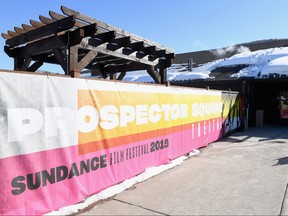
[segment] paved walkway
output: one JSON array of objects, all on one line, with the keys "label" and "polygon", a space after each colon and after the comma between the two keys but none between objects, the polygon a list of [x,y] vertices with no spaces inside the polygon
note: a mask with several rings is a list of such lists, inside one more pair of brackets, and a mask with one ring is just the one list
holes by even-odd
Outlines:
[{"label": "paved walkway", "polygon": [[79,213],[81,215],[288,215],[288,126],[266,126],[261,128],[250,128],[245,132],[237,132],[205,148],[201,149],[200,155],[188,159],[180,165],[146,181],[138,184],[127,190],[107,200],[101,201]]}]

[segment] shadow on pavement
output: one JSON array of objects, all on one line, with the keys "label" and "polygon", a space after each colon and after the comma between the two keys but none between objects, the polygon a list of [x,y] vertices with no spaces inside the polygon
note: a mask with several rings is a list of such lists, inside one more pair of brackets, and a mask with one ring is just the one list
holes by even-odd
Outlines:
[{"label": "shadow on pavement", "polygon": [[288,163],[288,157],[283,157],[281,158],[276,159],[274,160],[275,162],[277,159],[277,163],[271,166],[285,165],[287,165]]}]

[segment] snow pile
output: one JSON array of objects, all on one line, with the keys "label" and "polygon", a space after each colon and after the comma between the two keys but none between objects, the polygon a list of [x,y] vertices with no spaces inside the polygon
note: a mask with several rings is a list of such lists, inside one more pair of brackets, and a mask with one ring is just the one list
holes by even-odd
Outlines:
[{"label": "snow pile", "polygon": [[237,54],[231,57],[220,62],[216,67],[221,67],[237,65],[250,65],[241,70],[236,74],[230,75],[233,77],[259,77],[259,78],[267,76],[270,74],[275,74],[288,75],[288,47],[274,48],[245,53]]},{"label": "snow pile", "polygon": [[279,48],[273,48],[251,52],[249,51],[240,53],[233,56],[229,58],[219,60],[214,62],[208,63],[199,68],[195,68],[194,71],[199,71],[203,70],[205,74],[206,73],[220,67],[228,67],[240,65],[249,65],[238,72],[238,73],[231,75],[231,77],[255,77],[262,78],[273,74],[284,75],[288,76],[288,47],[281,47]]}]

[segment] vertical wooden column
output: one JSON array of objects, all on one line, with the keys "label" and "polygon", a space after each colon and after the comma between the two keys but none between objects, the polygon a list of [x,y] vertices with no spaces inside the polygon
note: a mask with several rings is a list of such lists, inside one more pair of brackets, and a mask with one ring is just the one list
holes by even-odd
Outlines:
[{"label": "vertical wooden column", "polygon": [[24,57],[20,58],[14,58],[14,70],[23,71],[27,71],[31,62],[31,58],[29,57]]},{"label": "vertical wooden column", "polygon": [[24,59],[23,58],[15,57],[14,60],[14,70],[19,70],[17,71],[21,70],[22,66],[24,62]]},{"label": "vertical wooden column", "polygon": [[159,69],[160,71],[161,84],[165,84],[166,86],[167,80],[167,68],[163,69],[161,68]]},{"label": "vertical wooden column", "polygon": [[77,45],[75,46],[70,47],[69,60],[68,65],[69,63],[68,75],[69,75],[74,78],[79,78],[80,76],[80,72],[81,72],[78,67],[78,47]]},{"label": "vertical wooden column", "polygon": [[116,80],[116,74],[114,73],[110,73],[110,80]]}]

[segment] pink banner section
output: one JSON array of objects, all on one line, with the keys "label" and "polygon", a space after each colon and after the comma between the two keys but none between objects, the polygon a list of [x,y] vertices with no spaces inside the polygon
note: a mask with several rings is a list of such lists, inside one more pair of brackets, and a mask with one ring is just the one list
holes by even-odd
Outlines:
[{"label": "pink banner section", "polygon": [[64,206],[71,205],[79,202],[89,196],[141,173],[148,167],[153,167],[168,163],[169,161],[200,147],[205,146],[219,138],[222,132],[222,118],[218,118],[192,124],[181,131],[151,138],[144,137],[140,137],[138,142],[124,144],[117,147],[95,152],[79,155],[78,150],[79,146],[68,147],[0,159],[0,170],[6,175],[1,177],[2,180],[0,192],[1,214],[6,215],[36,215],[44,214]]}]

